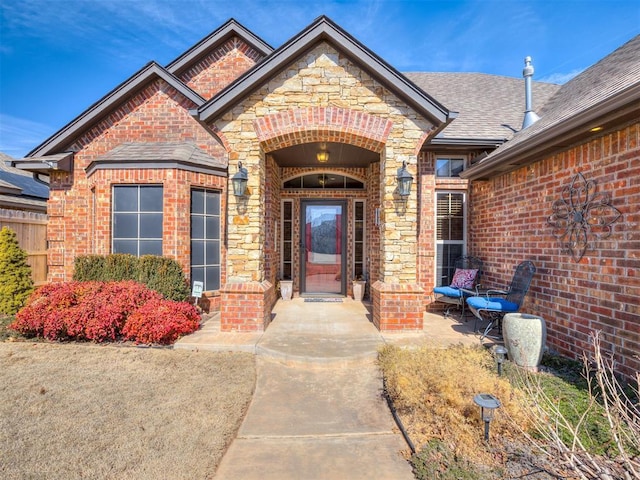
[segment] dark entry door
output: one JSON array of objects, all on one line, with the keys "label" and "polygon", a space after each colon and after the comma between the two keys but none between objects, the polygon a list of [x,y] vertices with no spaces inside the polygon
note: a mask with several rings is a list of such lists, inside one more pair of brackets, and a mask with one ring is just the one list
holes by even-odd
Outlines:
[{"label": "dark entry door", "polygon": [[306,294],[346,294],[345,274],[346,270],[346,201],[314,201],[308,200],[301,203],[301,224],[302,230],[300,234],[301,270],[301,293]]}]

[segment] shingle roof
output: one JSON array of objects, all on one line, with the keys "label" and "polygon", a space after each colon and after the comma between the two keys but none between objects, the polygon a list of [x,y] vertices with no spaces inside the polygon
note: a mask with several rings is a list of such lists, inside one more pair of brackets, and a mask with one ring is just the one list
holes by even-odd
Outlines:
[{"label": "shingle roof", "polygon": [[157,168],[170,167],[176,164],[202,168],[208,170],[227,171],[226,161],[217,159],[205,152],[192,142],[142,142],[140,143],[124,143],[119,145],[91,163],[86,169],[89,174],[98,168],[107,168],[111,165],[116,165],[120,168],[134,168],[142,163],[155,164]]},{"label": "shingle roof", "polygon": [[517,134],[509,141],[462,175],[466,178],[485,178],[496,170],[506,171],[504,167],[510,163],[514,167],[532,160],[536,156],[567,147],[584,137],[588,129],[607,119],[611,121],[626,121],[639,118],[640,114],[640,34],[561,87],[558,91],[538,113],[540,120]]},{"label": "shingle roof", "polygon": [[21,195],[29,197],[33,197],[44,200],[48,199],[49,195],[49,190],[47,186],[35,180],[31,173],[9,166],[5,162],[8,157],[4,154],[0,163],[0,181],[4,186],[9,188],[13,187],[22,193]]},{"label": "shingle roof", "polygon": [[[455,139],[494,139],[502,142],[512,137],[521,127],[524,115],[525,105],[524,79],[477,73],[435,73],[409,72],[404,75],[450,110],[459,112],[457,117],[436,138]],[[533,82],[533,107],[536,112],[559,90],[560,85],[538,82]]]}]

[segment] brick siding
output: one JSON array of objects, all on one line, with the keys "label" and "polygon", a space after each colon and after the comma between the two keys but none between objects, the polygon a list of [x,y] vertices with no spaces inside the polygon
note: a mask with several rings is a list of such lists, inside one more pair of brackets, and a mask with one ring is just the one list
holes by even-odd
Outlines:
[{"label": "brick siding", "polygon": [[[522,310],[542,316],[548,324],[550,346],[564,354],[578,358],[589,349],[589,334],[596,329],[603,332],[603,347],[614,354],[621,371],[629,374],[640,369],[640,211],[640,124],[636,123],[602,136],[488,181],[473,182],[469,208],[471,231],[470,252],[485,261],[483,285],[504,285],[509,282],[516,264],[526,259],[532,260],[538,269]],[[554,201],[561,198],[562,188],[569,185],[579,171],[586,179],[597,182],[597,191],[610,193],[612,205],[622,212],[622,216],[613,226],[612,234],[608,239],[589,240],[592,245],[577,264],[568,253],[562,253],[547,223]]]}]

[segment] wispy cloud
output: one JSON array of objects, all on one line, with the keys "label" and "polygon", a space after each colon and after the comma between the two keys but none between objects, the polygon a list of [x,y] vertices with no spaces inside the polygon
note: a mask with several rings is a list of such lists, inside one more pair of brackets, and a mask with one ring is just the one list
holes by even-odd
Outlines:
[{"label": "wispy cloud", "polygon": [[0,113],[0,151],[9,155],[15,158],[21,158],[44,140],[54,133],[53,128],[47,125],[25,119],[12,116]]},{"label": "wispy cloud", "polygon": [[585,69],[577,69],[569,72],[563,73],[554,73],[541,78],[537,79],[538,81],[551,83],[558,84],[563,84],[574,78],[576,76],[580,74]]}]

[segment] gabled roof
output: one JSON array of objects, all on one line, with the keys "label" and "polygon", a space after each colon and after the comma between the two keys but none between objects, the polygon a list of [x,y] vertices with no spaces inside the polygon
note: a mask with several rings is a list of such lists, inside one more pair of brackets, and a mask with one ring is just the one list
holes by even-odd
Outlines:
[{"label": "gabled roof", "polygon": [[594,127],[610,128],[640,118],[640,34],[564,85],[560,89],[538,113],[541,118],[536,123],[517,133],[514,137],[476,165],[461,173],[463,178],[478,179],[485,179],[497,174],[509,171],[580,142],[593,137],[590,129]]},{"label": "gabled roof", "polygon": [[273,48],[234,19],[230,19],[224,24],[171,62],[166,66],[166,70],[172,74],[177,76],[182,72],[186,70],[196,63],[218,45],[235,36],[240,38],[255,49],[266,56],[272,52]]},{"label": "gabled roof", "polygon": [[[410,72],[404,74],[419,87],[455,111],[459,112],[458,116],[441,132],[430,140],[430,145],[481,145],[494,148],[511,138],[522,124],[525,107],[525,98],[524,79],[478,73],[432,73]],[[561,85],[537,82],[532,82],[534,111],[539,111],[559,89]]]},{"label": "gabled roof", "polygon": [[438,126],[451,120],[455,115],[388,64],[324,15],[316,19],[312,24],[272,53],[260,63],[256,65],[198,109],[199,120],[209,122],[220,115],[282,70],[295,59],[322,41],[328,42],[344,54],[406,102],[419,113],[434,122]]},{"label": "gabled roof", "polygon": [[41,157],[53,153],[57,153],[76,137],[117,106],[130,94],[146,85],[156,78],[162,79],[199,107],[205,100],[199,95],[158,64],[152,61],[93,105],[80,115],[29,153],[29,157],[37,156]]}]

